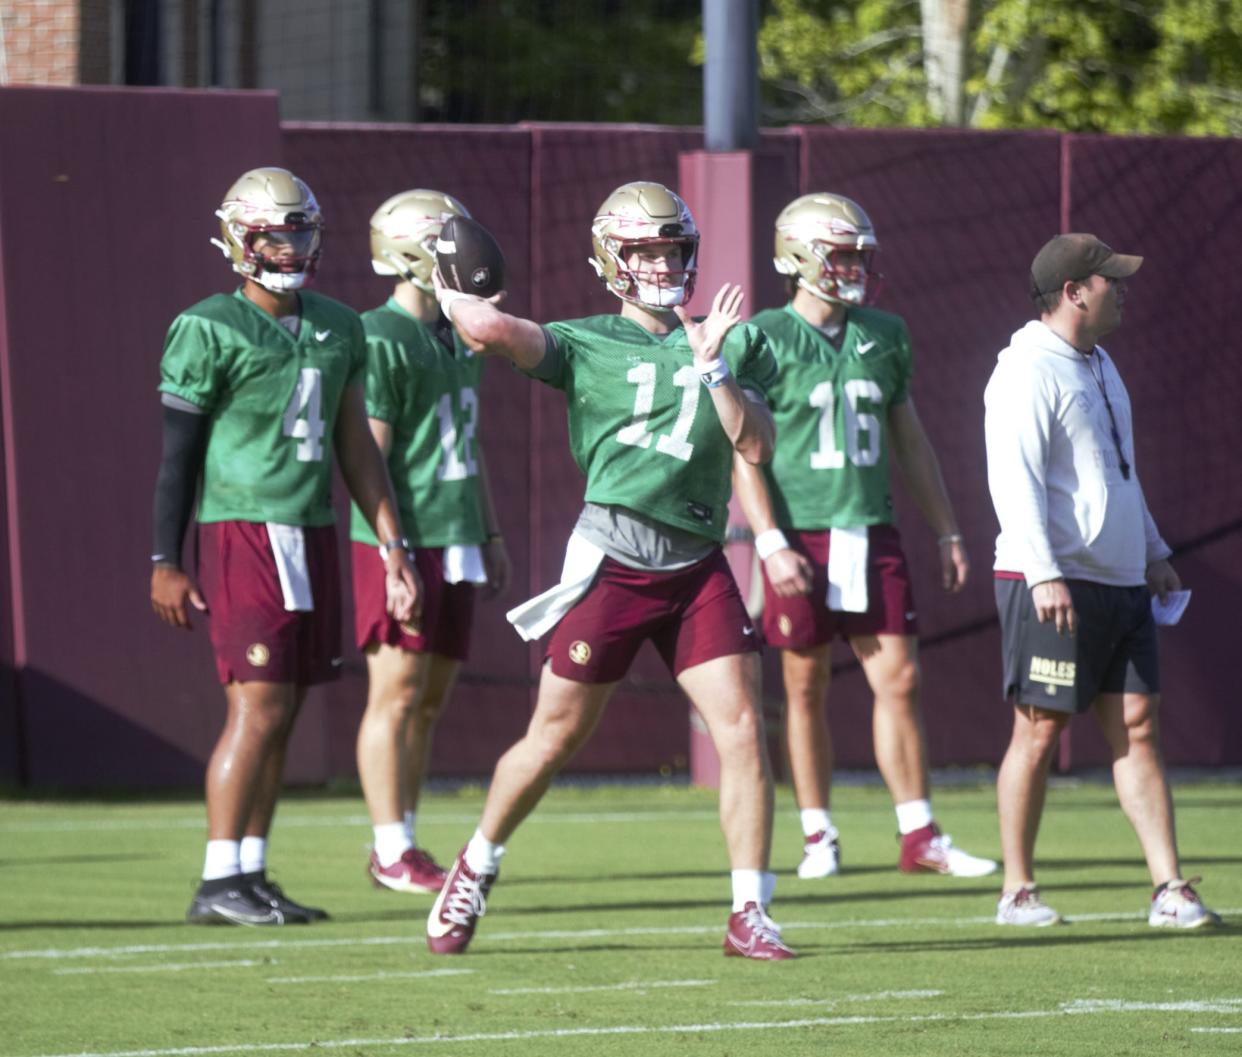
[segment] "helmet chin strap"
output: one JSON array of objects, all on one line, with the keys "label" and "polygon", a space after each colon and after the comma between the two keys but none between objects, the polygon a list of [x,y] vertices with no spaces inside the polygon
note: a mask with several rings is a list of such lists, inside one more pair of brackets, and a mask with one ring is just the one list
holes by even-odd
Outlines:
[{"label": "helmet chin strap", "polygon": [[307,276],[304,271],[286,273],[282,272],[272,272],[260,269],[252,278],[267,290],[276,293],[282,293],[295,291],[300,289],[306,284]]},{"label": "helmet chin strap", "polygon": [[838,280],[834,280],[834,293],[828,293],[804,279],[799,278],[798,286],[824,302],[831,304],[862,305],[866,299],[867,283],[865,279],[858,283],[844,284]]},{"label": "helmet chin strap", "polygon": [[686,299],[686,290],[684,282],[676,286],[652,285],[635,281],[637,300],[645,307],[663,310],[684,304]]}]

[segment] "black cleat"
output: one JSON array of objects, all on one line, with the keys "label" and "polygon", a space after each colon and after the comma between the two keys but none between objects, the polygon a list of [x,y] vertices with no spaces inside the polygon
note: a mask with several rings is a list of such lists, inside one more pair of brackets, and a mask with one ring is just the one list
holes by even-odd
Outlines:
[{"label": "black cleat", "polygon": [[258,898],[240,877],[233,877],[214,882],[204,882],[194,896],[186,915],[187,923],[205,925],[236,925],[251,926],[284,925],[288,919],[282,910]]},{"label": "black cleat", "polygon": [[301,904],[289,898],[277,883],[267,878],[264,872],[240,875],[247,884],[256,901],[266,905],[283,914],[285,921],[291,924],[328,920],[330,916],[326,910]]}]

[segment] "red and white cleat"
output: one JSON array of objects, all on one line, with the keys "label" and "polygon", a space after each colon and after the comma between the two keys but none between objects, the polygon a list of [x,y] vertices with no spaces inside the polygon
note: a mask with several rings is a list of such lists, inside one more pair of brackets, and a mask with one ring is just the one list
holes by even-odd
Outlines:
[{"label": "red and white cleat", "polygon": [[724,943],[724,956],[737,956],[760,960],[785,960],[795,958],[797,954],[783,942],[779,928],[768,916],[759,903],[749,902],[742,910],[731,913]]},{"label": "red and white cleat", "polygon": [[496,873],[475,875],[466,865],[464,848],[456,858],[445,882],[429,914],[426,930],[428,949],[435,954],[463,954],[471,941],[478,919],[486,913],[486,897],[497,877]]},{"label": "red and white cleat", "polygon": [[961,877],[981,877],[998,871],[998,863],[992,860],[973,856],[954,846],[951,837],[941,833],[935,822],[901,837],[900,871],[908,873],[929,872]]},{"label": "red and white cleat", "polygon": [[371,852],[368,867],[369,875],[376,886],[403,892],[436,894],[441,890],[448,875],[447,871],[433,860],[429,854],[421,849],[411,847],[407,849],[397,861],[388,866],[382,866],[375,852]]}]

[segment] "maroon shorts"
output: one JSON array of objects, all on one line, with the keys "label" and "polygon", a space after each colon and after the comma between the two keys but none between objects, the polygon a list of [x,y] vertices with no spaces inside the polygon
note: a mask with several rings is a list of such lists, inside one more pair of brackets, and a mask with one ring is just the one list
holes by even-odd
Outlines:
[{"label": "maroon shorts", "polygon": [[304,686],[337,680],[341,667],[341,601],[335,526],[307,527],[303,530],[314,608],[311,612],[287,612],[266,525],[238,520],[200,524],[197,531],[199,581],[209,608],[210,633],[221,683],[258,681],[288,683]]},{"label": "maroon shorts", "polygon": [[897,528],[891,525],[870,526],[868,544],[868,612],[850,613],[831,610],[827,607],[827,566],[830,536],[828,530],[812,531],[783,530],[790,546],[808,558],[813,565],[813,584],[809,595],[782,597],[776,595],[764,569],[764,600],[763,630],[767,643],[778,648],[805,649],[828,643],[838,635],[844,638],[880,635],[913,636],[917,634],[917,622],[909,572]]},{"label": "maroon shorts", "polygon": [[716,658],[759,650],[755,630],[747,613],[722,550],[718,550],[689,568],[671,572],[638,571],[606,557],[586,595],[567,613],[553,632],[545,654],[555,675],[585,683],[610,683],[622,679],[644,641],[650,639],[673,674]]},{"label": "maroon shorts", "polygon": [[414,562],[423,586],[421,622],[417,630],[395,620],[386,612],[385,569],[376,547],[354,541],[351,546],[356,641],[361,651],[373,643],[397,646],[415,653],[434,654],[464,662],[468,652],[476,589],[475,585],[467,583],[451,584],[445,582],[443,572],[443,548],[415,548]]}]

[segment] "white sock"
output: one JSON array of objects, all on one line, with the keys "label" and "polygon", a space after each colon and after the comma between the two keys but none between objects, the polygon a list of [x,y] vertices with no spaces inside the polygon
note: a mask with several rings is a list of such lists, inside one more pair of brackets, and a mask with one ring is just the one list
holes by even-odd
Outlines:
[{"label": "white sock", "polygon": [[465,850],[465,862],[473,874],[496,874],[499,863],[505,852],[505,847],[494,843],[487,839],[477,828]]},{"label": "white sock", "polygon": [[804,836],[809,837],[832,828],[829,810],[822,808],[807,808],[800,811],[801,823]]},{"label": "white sock", "polygon": [[749,903],[763,905],[763,871],[755,869],[736,869],[731,872],[732,898],[732,908],[734,912],[741,911]]},{"label": "white sock", "polygon": [[241,873],[240,860],[240,842],[229,840],[207,840],[206,853],[202,876],[202,880],[214,880],[235,876]]},{"label": "white sock", "polygon": [[926,799],[921,799],[895,804],[899,832],[904,835],[932,824],[933,818],[930,801]]},{"label": "white sock", "polygon": [[245,835],[240,843],[239,854],[241,873],[253,873],[265,871],[267,842],[266,838]]},{"label": "white sock", "polygon": [[765,909],[770,906],[773,898],[777,879],[775,873],[768,871],[763,871],[760,876],[760,884],[761,904]]},{"label": "white sock", "polygon": [[398,861],[406,850],[413,846],[408,836],[404,822],[398,821],[373,826],[375,852],[381,866],[388,867]]},{"label": "white sock", "polygon": [[404,811],[404,824],[407,836],[411,847],[417,847],[417,842],[415,836],[416,831],[415,827],[416,819],[416,811]]}]

